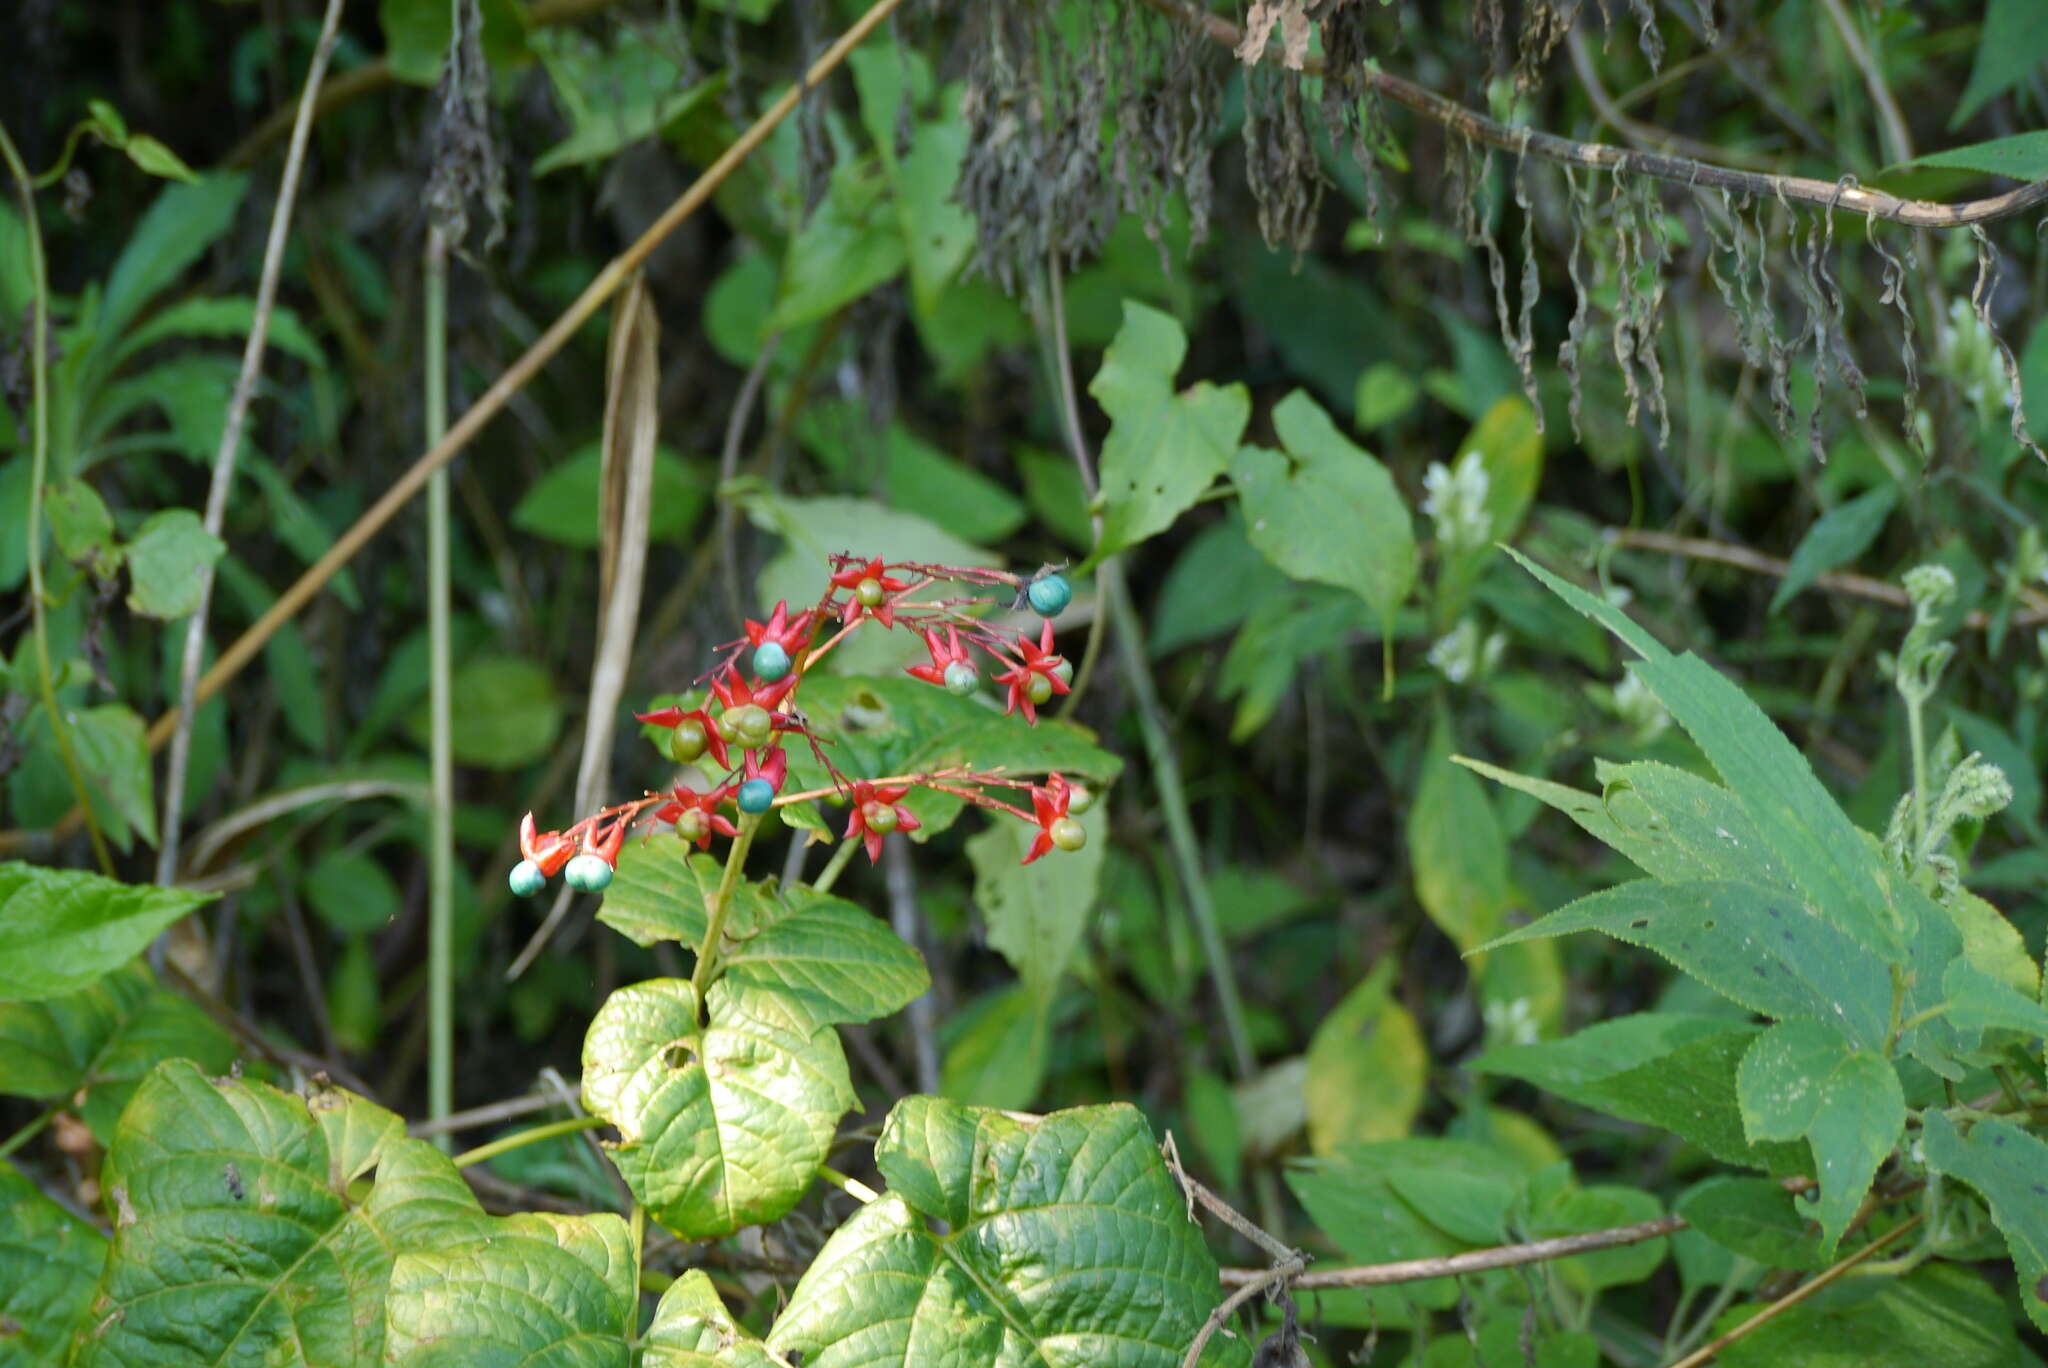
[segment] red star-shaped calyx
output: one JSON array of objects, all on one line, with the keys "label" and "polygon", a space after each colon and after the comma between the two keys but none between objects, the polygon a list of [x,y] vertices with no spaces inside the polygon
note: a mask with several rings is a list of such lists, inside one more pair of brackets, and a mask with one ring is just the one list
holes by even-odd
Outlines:
[{"label": "red star-shaped calyx", "polygon": [[786,600],[777,602],[766,624],[748,619],[745,624],[745,638],[749,645],[757,648],[766,643],[780,645],[793,660],[810,642],[814,621],[814,610],[806,609],[790,620]]},{"label": "red star-shaped calyx", "polygon": [[909,582],[886,574],[884,561],[878,556],[864,563],[853,563],[829,577],[833,587],[849,590],[850,596],[842,611],[842,621],[850,623],[870,613],[885,627],[892,627],[894,620],[893,606],[887,597],[872,605],[865,603],[860,595],[860,586],[867,581],[873,581],[885,596],[901,593],[910,587]]},{"label": "red star-shaped calyx", "polygon": [[752,704],[773,712],[794,688],[802,676],[794,671],[780,680],[769,684],[750,685],[734,666],[729,665],[712,678],[710,688],[725,709],[731,709]]},{"label": "red star-shaped calyx", "polygon": [[1053,624],[1048,618],[1044,623],[1038,643],[1021,636],[1016,643],[1022,659],[994,677],[996,683],[1007,686],[1008,698],[1005,710],[1006,715],[1021,708],[1028,721],[1036,723],[1036,707],[1029,693],[1033,675],[1042,676],[1050,686],[1051,693],[1062,695],[1070,691],[1069,684],[1056,673],[1060,659],[1053,650]]},{"label": "red star-shaped calyx", "polygon": [[967,650],[960,641],[957,628],[948,626],[944,640],[935,629],[923,629],[922,633],[931,659],[931,664],[906,666],[906,672],[919,679],[933,684],[945,686],[947,667],[955,663],[972,664]]},{"label": "red star-shaped calyx", "polygon": [[1072,788],[1060,774],[1052,773],[1043,786],[1033,786],[1030,790],[1034,813],[1039,830],[1027,854],[1020,863],[1028,865],[1055,848],[1054,826],[1070,819],[1069,810],[1072,799]]},{"label": "red star-shaped calyx", "polygon": [[684,710],[678,706],[670,706],[646,714],[635,713],[635,719],[641,722],[672,729],[687,721],[696,722],[703,730],[704,748],[712,757],[720,770],[728,770],[730,766],[727,742],[720,732],[715,720],[705,709]]},{"label": "red star-shaped calyx", "polygon": [[533,814],[529,812],[522,817],[519,829],[519,848],[523,858],[532,862],[546,877],[554,877],[579,850],[581,844],[576,837],[555,831],[537,832]]},{"label": "red star-shaped calyx", "polygon": [[849,796],[852,813],[844,833],[845,840],[860,836],[872,861],[879,861],[884,836],[892,831],[908,832],[917,830],[922,825],[912,812],[899,804],[909,791],[909,786],[878,786],[864,780],[854,782]]},{"label": "red star-shaped calyx", "polygon": [[674,824],[679,835],[692,842],[700,849],[708,848],[713,834],[729,837],[738,834],[735,825],[717,810],[731,798],[732,785],[722,785],[702,793],[680,784],[672,790],[668,799],[653,814],[657,820]]}]

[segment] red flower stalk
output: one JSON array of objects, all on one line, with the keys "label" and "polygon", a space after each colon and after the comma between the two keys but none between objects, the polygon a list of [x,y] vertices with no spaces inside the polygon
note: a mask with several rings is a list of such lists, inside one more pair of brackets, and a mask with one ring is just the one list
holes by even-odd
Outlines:
[{"label": "red flower stalk", "polygon": [[1063,695],[1070,692],[1070,685],[1056,673],[1060,658],[1053,651],[1053,628],[1051,620],[1046,619],[1038,643],[1020,635],[1017,645],[1022,660],[994,676],[995,682],[1008,687],[1006,716],[1021,707],[1027,721],[1036,724],[1035,704],[1030,695],[1033,675],[1044,678],[1053,694]]},{"label": "red flower stalk", "polygon": [[635,719],[641,722],[672,729],[686,721],[693,721],[701,727],[704,735],[704,747],[710,754],[721,771],[730,769],[728,746],[711,715],[703,708],[686,711],[676,705],[643,714],[635,713]]},{"label": "red flower stalk", "polygon": [[730,837],[738,834],[735,825],[717,810],[731,797],[732,785],[722,785],[702,793],[679,784],[654,814],[656,820],[674,824],[679,835],[695,844],[700,849],[707,849],[713,834]]},{"label": "red flower stalk", "polygon": [[909,786],[881,787],[861,779],[852,785],[850,797],[852,813],[843,838],[850,840],[857,835],[861,836],[872,863],[879,860],[884,836],[892,831],[908,832],[917,830],[922,825],[912,812],[899,804],[909,791]]},{"label": "red flower stalk", "polygon": [[1063,843],[1055,835],[1055,827],[1064,822],[1073,824],[1069,812],[1072,799],[1072,788],[1059,773],[1051,773],[1044,786],[1034,786],[1030,789],[1035,819],[1040,829],[1027,854],[1020,863],[1028,865]]},{"label": "red flower stalk", "polygon": [[606,830],[599,831],[595,825],[597,819],[593,819],[593,837],[583,846],[583,853],[596,856],[615,869],[630,821],[626,813],[622,812],[614,816],[611,826]]},{"label": "red flower stalk", "polygon": [[748,619],[745,624],[745,638],[749,645],[757,648],[766,643],[773,643],[782,647],[793,660],[810,642],[815,616],[815,610],[806,609],[793,620],[788,618],[787,601],[783,600],[777,603],[766,624]]},{"label": "red flower stalk", "polygon": [[519,830],[519,846],[522,857],[531,862],[547,877],[553,877],[579,851],[580,843],[576,835],[552,831],[537,834],[534,816],[529,811],[521,819]]},{"label": "red flower stalk", "polygon": [[940,686],[947,685],[946,671],[949,666],[956,663],[972,664],[967,650],[960,641],[957,627],[948,626],[944,643],[935,629],[922,629],[921,633],[925,640],[931,659],[931,664],[906,666],[906,672],[919,679]]},{"label": "red flower stalk", "polygon": [[860,586],[871,579],[885,596],[903,592],[910,587],[908,582],[886,574],[883,560],[877,556],[864,563],[854,562],[829,577],[833,587],[847,589],[852,595],[842,611],[842,621],[849,624],[870,612],[885,628],[893,625],[894,609],[886,596],[878,603],[870,604],[862,600]]},{"label": "red flower stalk", "polygon": [[766,779],[779,793],[787,776],[789,762],[785,750],[778,744],[774,748],[747,752],[744,758],[744,779]]}]

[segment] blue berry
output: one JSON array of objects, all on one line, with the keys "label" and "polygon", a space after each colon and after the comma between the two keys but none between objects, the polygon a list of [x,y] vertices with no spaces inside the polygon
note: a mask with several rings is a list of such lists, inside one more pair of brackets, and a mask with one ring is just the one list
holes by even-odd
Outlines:
[{"label": "blue berry", "polygon": [[522,860],[511,870],[508,881],[511,892],[518,897],[530,897],[537,893],[545,886],[547,879],[536,863],[530,860]]},{"label": "blue berry", "polygon": [[744,782],[738,790],[737,805],[742,812],[757,815],[765,812],[772,806],[776,793],[774,786],[766,779],[757,778]]},{"label": "blue berry", "polygon": [[585,853],[573,857],[568,863],[564,872],[565,881],[573,888],[583,892],[598,893],[603,891],[613,879],[613,867],[599,856]]},{"label": "blue berry", "polygon": [[1027,598],[1033,609],[1043,617],[1052,618],[1064,611],[1072,600],[1072,586],[1064,576],[1055,573],[1044,575],[1032,582],[1027,589]]},{"label": "blue berry", "polygon": [[979,675],[977,669],[968,662],[956,660],[948,665],[944,672],[945,687],[952,695],[964,697],[975,692],[979,683]]},{"label": "blue berry", "polygon": [[771,683],[781,680],[790,672],[792,662],[787,650],[778,642],[766,641],[756,648],[752,658],[753,671],[758,678]]}]

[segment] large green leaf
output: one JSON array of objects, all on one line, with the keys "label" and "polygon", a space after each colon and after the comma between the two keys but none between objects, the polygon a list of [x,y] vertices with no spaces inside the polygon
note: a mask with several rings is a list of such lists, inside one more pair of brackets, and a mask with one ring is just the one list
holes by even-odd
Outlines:
[{"label": "large green leaf", "polygon": [[[871,1020],[897,1011],[930,987],[922,958],[877,918],[853,904],[800,884],[787,887],[741,880],[735,887],[726,925],[727,945],[720,956],[720,982],[781,998],[782,1009],[808,1033],[827,1025]],[[643,946],[669,939],[696,951],[708,926],[708,908],[721,882],[723,862],[678,840],[656,838],[626,847],[598,914],[600,919]]]},{"label": "large green leaf", "polygon": [[127,603],[137,613],[162,619],[180,618],[197,610],[206,573],[226,548],[224,543],[206,531],[200,517],[189,509],[166,509],[148,518],[125,548],[132,586]]},{"label": "large green leaf", "polygon": [[676,1280],[662,1296],[642,1343],[641,1368],[787,1368],[786,1361],[772,1355],[767,1348],[735,1323],[703,1270],[691,1269]]},{"label": "large green leaf", "polygon": [[1518,902],[1510,877],[1506,839],[1484,789],[1472,775],[1451,762],[1447,723],[1441,718],[1432,729],[1414,802],[1407,823],[1407,840],[1417,899],[1431,918],[1462,951],[1474,951],[1496,936],[1508,911]]},{"label": "large green leaf", "polygon": [[60,1207],[10,1165],[0,1161],[0,1368],[39,1368],[64,1362],[64,1350],[74,1332],[86,1324],[109,1244],[97,1228]]},{"label": "large green leaf", "polygon": [[1344,1144],[1398,1138],[1406,1135],[1423,1103],[1429,1054],[1413,1016],[1390,996],[1395,962],[1388,958],[1362,983],[1355,987],[1319,1024],[1307,1051],[1307,1077],[1304,1089],[1310,1142],[1315,1153],[1326,1154]]},{"label": "large green leaf", "polygon": [[248,184],[242,174],[213,174],[195,184],[168,186],[156,199],[132,232],[107,282],[95,322],[99,339],[118,339],[142,308],[181,274],[230,225]]},{"label": "large green leaf", "polygon": [[1912,165],[1922,167],[1964,169],[2029,181],[2048,177],[2048,130],[2036,130],[1990,140],[1918,158]]},{"label": "large green leaf", "polygon": [[1780,1183],[1760,1178],[1724,1176],[1708,1180],[1679,1199],[1677,1210],[1691,1226],[1721,1246],[1766,1267],[1811,1270],[1826,1264],[1813,1223],[1799,1211],[1794,1197]]},{"label": "large green leaf", "polygon": [[[385,36],[387,60],[396,79],[417,85],[434,86],[440,78],[452,35],[452,9],[438,0],[380,0],[379,17]],[[525,18],[519,0],[481,0],[481,45],[487,60],[494,65],[509,62],[522,55],[525,42]],[[657,45],[637,43],[633,46],[653,47]]]},{"label": "large green leaf", "polygon": [[700,1022],[698,994],[686,979],[657,979],[617,990],[600,1008],[584,1041],[582,1086],[585,1105],[620,1129],[622,1139],[608,1151],[635,1196],[659,1222],[688,1239],[711,1238],[780,1218],[800,1199],[826,1157],[838,1118],[856,1103],[843,1053],[833,1028],[816,1026],[805,1003],[770,989],[748,986],[727,975],[710,989],[708,1023]]},{"label": "large green leaf", "polygon": [[1933,1169],[1970,1185],[1984,1198],[2007,1241],[2018,1277],[2019,1297],[2036,1326],[2048,1331],[2048,1142],[2005,1121],[1976,1121],[1965,1135],[1945,1114],[1930,1111],[1925,1117],[1922,1143],[1927,1163]]},{"label": "large green leaf", "polygon": [[843,160],[834,170],[825,196],[800,231],[791,237],[783,269],[779,298],[771,321],[774,327],[784,330],[823,319],[903,272],[908,258],[891,186],[877,158]]},{"label": "large green leaf", "polygon": [[128,885],[80,871],[51,869],[19,862],[0,862],[0,1001],[33,1000],[58,996],[84,987],[134,958],[160,931],[216,895],[149,885]]},{"label": "large green leaf", "polygon": [[[309,1101],[245,1079],[208,1080],[190,1061],[171,1061],[146,1078],[123,1115],[101,1177],[116,1234],[102,1289],[101,1316],[79,1351],[82,1368],[128,1368],[140,1364],[203,1364],[250,1368],[281,1363],[368,1364],[381,1361],[385,1328],[385,1294],[398,1250],[435,1247],[481,1218],[475,1199],[447,1158],[427,1142],[407,1139],[398,1117],[342,1092],[319,1092]],[[374,1169],[377,1180],[364,1197],[352,1185]]]},{"label": "large green leaf", "polygon": [[[1055,1368],[1175,1368],[1218,1297],[1217,1270],[1140,1113],[1128,1105],[1080,1108],[1028,1119],[915,1095],[892,1110],[875,1158],[891,1189],[836,1231],[798,1285],[767,1339],[773,1350],[802,1353],[806,1368],[981,1368],[993,1364]],[[1209,1362],[1244,1361],[1241,1344],[1213,1342]]]},{"label": "large green leaf", "polygon": [[1984,9],[1975,60],[1966,86],[1951,113],[1946,127],[1952,131],[1964,125],[1986,104],[2040,71],[2048,62],[2048,25],[2041,24],[2041,13],[2033,0],[1990,0]]},{"label": "large green leaf", "polygon": [[136,961],[73,993],[40,1001],[0,1003],[0,1093],[40,1100],[61,1100],[80,1115],[103,1145],[111,1142],[118,1117],[143,1077],[163,1058],[191,1058],[211,1075],[227,1071],[237,1055],[237,1046],[213,1021],[186,999],[158,985],[146,966]]},{"label": "large green leaf", "polygon": [[1346,439],[1323,409],[1299,389],[1278,403],[1271,416],[1285,453],[1254,446],[1243,446],[1230,461],[1250,543],[1288,576],[1345,588],[1361,597],[1377,617],[1383,634],[1392,634],[1394,615],[1414,585],[1416,558],[1410,515],[1390,475],[1372,456]]},{"label": "large green leaf", "polygon": [[1165,530],[1224,471],[1236,451],[1250,413],[1250,397],[1242,383],[1219,388],[1205,381],[1177,393],[1173,383],[1187,352],[1186,334],[1174,317],[1134,301],[1124,301],[1122,324],[1088,389],[1113,422],[1101,452],[1102,532],[1089,564]]},{"label": "large green leaf", "polygon": [[799,438],[841,480],[885,498],[889,506],[916,514],[972,542],[995,544],[1016,531],[1027,518],[1026,504],[1002,484],[921,438],[899,421],[875,429],[864,405],[849,401],[828,401],[807,405],[796,426]]},{"label": "large green leaf", "polygon": [[153,779],[144,721],[125,703],[108,703],[66,714],[72,748],[87,787],[89,804],[110,841],[125,852],[137,836],[151,845],[156,841],[156,816],[153,798]]},{"label": "large green leaf", "polygon": [[1022,862],[1039,828],[1000,815],[984,830],[969,838],[965,846],[974,870],[974,898],[986,921],[988,943],[1010,962],[1030,990],[1049,1001],[1080,943],[1095,905],[1103,860],[1109,843],[1104,804],[1098,803],[1079,819],[1089,839],[1079,852],[1054,851],[1027,866]]},{"label": "large green leaf", "polygon": [[1783,1021],[1757,1037],[1744,1054],[1738,1073],[1738,1094],[1746,1133],[1755,1142],[1809,1140],[1821,1191],[1816,1213],[1823,1230],[1823,1254],[1830,1256],[1867,1193],[1879,1165],[1893,1152],[1906,1119],[1903,1092],[1896,1069],[1880,1052],[1854,1047],[1840,1031],[1815,1020]]},{"label": "large green leaf", "polygon": [[389,1332],[382,1363],[398,1368],[627,1368],[638,1312],[638,1253],[625,1220],[611,1213],[578,1216],[526,1212],[506,1218],[479,1218],[465,1236],[450,1231],[437,1244],[400,1253],[390,1273]]}]

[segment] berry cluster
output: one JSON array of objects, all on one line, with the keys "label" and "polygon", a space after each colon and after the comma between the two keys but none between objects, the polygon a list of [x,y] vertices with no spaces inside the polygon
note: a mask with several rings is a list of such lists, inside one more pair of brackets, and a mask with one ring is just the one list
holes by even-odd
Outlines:
[{"label": "berry cluster", "polygon": [[[1024,864],[1056,848],[1072,852],[1085,844],[1086,832],[1075,818],[1093,801],[1087,790],[1054,772],[1038,783],[965,767],[905,775],[853,778],[840,772],[795,702],[807,671],[865,623],[918,632],[931,659],[906,673],[963,697],[979,690],[984,658],[1006,696],[1005,714],[1019,712],[1035,725],[1038,707],[1071,690],[1073,667],[1054,650],[1053,619],[1071,603],[1072,587],[1063,575],[1049,569],[1029,578],[998,570],[837,556],[820,602],[795,614],[779,602],[765,622],[747,621],[742,637],[723,646],[719,663],[699,681],[709,692],[695,707],[671,706],[635,716],[665,729],[664,750],[678,764],[708,759],[722,778],[706,791],[683,784],[592,814],[563,831],[539,832],[530,812],[520,826],[520,860],[508,878],[513,894],[531,897],[558,871],[578,891],[600,892],[610,884],[624,839],[632,828],[670,827],[683,839],[705,850],[715,836],[731,838],[775,807],[822,798],[844,801],[852,811],[842,839],[862,841],[871,860],[878,859],[885,834],[918,829],[918,818],[902,802],[914,787],[946,792],[990,811],[1006,813],[1039,828]],[[826,788],[785,793],[792,737],[800,738],[832,780]],[[984,622],[981,612],[1004,604],[1029,607],[1044,620],[1036,635]],[[1008,790],[1029,799],[1029,810],[1000,796]],[[919,597],[933,590],[965,594],[951,597]]]}]

